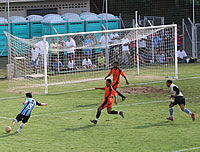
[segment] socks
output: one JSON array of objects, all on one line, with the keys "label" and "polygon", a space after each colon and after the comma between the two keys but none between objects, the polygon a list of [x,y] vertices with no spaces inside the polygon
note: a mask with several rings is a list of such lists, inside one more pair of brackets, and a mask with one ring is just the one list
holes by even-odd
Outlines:
[{"label": "socks", "polygon": [[116,90],[116,92],[117,92],[119,96],[123,98],[124,96],[124,95],[120,93],[120,92]]},{"label": "socks", "polygon": [[98,120],[101,114],[101,111],[97,111],[96,118],[96,120]]},{"label": "socks", "polygon": [[111,114],[118,114],[120,112],[116,111],[111,111],[110,115]]},{"label": "socks", "polygon": [[16,131],[18,132],[24,127],[24,123],[21,123],[19,129]]},{"label": "socks", "polygon": [[190,115],[192,115],[192,112],[189,110],[185,108],[184,107],[184,112]]},{"label": "socks", "polygon": [[171,106],[169,109],[170,114],[170,118],[173,119],[173,108]]}]

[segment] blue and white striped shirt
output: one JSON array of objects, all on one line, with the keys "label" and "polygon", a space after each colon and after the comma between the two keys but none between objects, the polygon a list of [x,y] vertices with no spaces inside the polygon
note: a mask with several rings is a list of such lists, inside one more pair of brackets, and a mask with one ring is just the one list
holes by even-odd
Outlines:
[{"label": "blue and white striped shirt", "polygon": [[20,114],[24,115],[25,116],[30,116],[31,112],[35,106],[35,105],[39,105],[40,107],[41,103],[37,102],[35,99],[31,98],[26,98],[25,100],[25,104],[21,111],[20,110]]}]

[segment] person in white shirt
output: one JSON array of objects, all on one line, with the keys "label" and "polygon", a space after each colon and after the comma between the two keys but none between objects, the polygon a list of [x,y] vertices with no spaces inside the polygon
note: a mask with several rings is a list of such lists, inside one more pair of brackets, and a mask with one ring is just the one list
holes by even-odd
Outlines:
[{"label": "person in white shirt", "polygon": [[47,64],[48,66],[49,58],[49,44],[46,40],[46,45],[42,39],[41,41],[40,41],[34,45],[38,48],[39,48],[39,53],[41,56],[42,66],[44,66],[44,56],[46,53]]},{"label": "person in white shirt", "polygon": [[87,55],[86,58],[83,60],[82,65],[84,69],[93,69],[95,66],[94,67],[91,61]]},{"label": "person in white shirt", "polygon": [[182,60],[184,60],[187,56],[186,52],[180,47],[180,48],[177,52],[177,56],[179,61]]},{"label": "person in white shirt", "polygon": [[126,65],[127,64],[129,63],[130,55],[129,46],[130,42],[128,38],[126,37],[125,36],[122,40],[122,63]]},{"label": "person in white shirt", "polygon": [[76,44],[74,40],[71,36],[68,36],[66,44],[67,52],[67,60],[69,61],[70,58],[75,58],[75,50]]},{"label": "person in white shirt", "polygon": [[[104,54],[105,56],[106,43],[109,44],[111,41],[109,37],[105,35],[107,34],[104,33],[101,37],[99,41],[99,42],[101,45],[102,51]],[[107,43],[106,41],[107,38]],[[108,46],[108,48],[109,48],[109,47]]]},{"label": "person in white shirt", "polygon": [[71,71],[75,71],[73,70],[77,69],[75,64],[75,60],[74,62],[73,58],[70,58],[68,62],[68,70]]},{"label": "person in white shirt", "polygon": [[140,39],[138,44],[140,49],[146,49],[147,36],[144,36],[144,38]]},{"label": "person in white shirt", "polygon": [[119,39],[119,35],[116,33],[114,32],[110,34],[110,38],[112,43],[117,43],[117,42]]},{"label": "person in white shirt", "polygon": [[34,72],[37,73],[37,70],[39,59],[38,55],[39,57],[39,48],[31,48],[31,52],[32,56],[31,65],[34,69]]}]

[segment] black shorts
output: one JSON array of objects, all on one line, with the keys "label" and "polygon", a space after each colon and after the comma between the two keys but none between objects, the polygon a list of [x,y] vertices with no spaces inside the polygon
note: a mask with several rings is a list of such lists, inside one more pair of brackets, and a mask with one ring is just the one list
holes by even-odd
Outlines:
[{"label": "black shorts", "polygon": [[16,119],[18,122],[21,121],[24,123],[28,122],[28,121],[30,117],[30,114],[29,116],[25,116],[21,114],[18,114],[16,118]]},{"label": "black shorts", "polygon": [[180,104],[178,105],[183,104],[185,105],[185,97],[181,96],[177,96],[176,98],[175,96],[175,102],[171,103],[174,105]]}]

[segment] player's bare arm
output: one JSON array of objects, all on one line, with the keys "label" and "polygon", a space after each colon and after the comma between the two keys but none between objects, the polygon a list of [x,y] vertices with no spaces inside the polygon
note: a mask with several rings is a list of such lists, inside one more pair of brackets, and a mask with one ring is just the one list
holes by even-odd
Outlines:
[{"label": "player's bare arm", "polygon": [[95,88],[95,90],[106,90],[103,88]]},{"label": "player's bare arm", "polygon": [[124,78],[126,82],[127,85],[129,85],[129,84],[128,80],[126,76],[124,76]]},{"label": "player's bare arm", "polygon": [[109,73],[105,78],[105,81],[110,75]]}]

